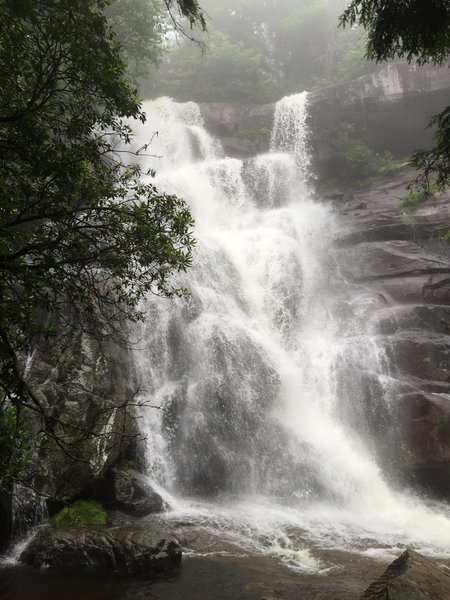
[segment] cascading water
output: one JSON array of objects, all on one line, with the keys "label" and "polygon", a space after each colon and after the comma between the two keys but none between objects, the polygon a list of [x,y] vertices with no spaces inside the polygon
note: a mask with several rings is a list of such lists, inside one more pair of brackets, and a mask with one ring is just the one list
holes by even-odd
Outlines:
[{"label": "cascading water", "polygon": [[152,482],[172,507],[165,520],[188,520],[209,536],[212,551],[252,552],[279,556],[299,569],[321,569],[320,561],[314,557],[314,548],[331,547],[371,552],[375,549],[407,544],[429,552],[450,553],[450,519],[425,507],[420,501],[390,489],[375,460],[357,404],[363,394],[362,383],[345,374],[355,366],[377,378],[386,394],[383,357],[364,318],[343,315],[342,304],[352,292],[340,275],[332,245],[338,229],[330,209],[309,199],[306,183],[311,173],[306,141],[307,94],[299,94],[277,103],[270,153],[245,161],[227,158],[218,144],[204,129],[198,107],[192,103],[178,105],[166,98],[145,105],[149,123],[137,132],[139,146],[154,138],[150,150],[161,159],[143,158],[145,168],[157,169],[156,187],[187,199],[197,223],[194,265],[180,283],[190,289],[190,298],[177,300],[147,299],[147,322],[139,334],[142,347],[138,362],[144,399],[150,406],[143,411],[142,425],[147,437],[148,472]]}]

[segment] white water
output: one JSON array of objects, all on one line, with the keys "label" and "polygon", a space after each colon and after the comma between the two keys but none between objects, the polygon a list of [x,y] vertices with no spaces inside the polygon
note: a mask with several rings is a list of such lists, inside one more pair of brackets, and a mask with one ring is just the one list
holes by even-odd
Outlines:
[{"label": "white water", "polygon": [[225,157],[219,144],[204,130],[198,107],[192,103],[177,105],[167,98],[145,105],[149,124],[137,131],[139,147],[150,140],[155,130],[159,132],[149,150],[162,159],[142,158],[144,168],[157,168],[156,187],[186,198],[196,220],[194,266],[180,282],[192,291],[189,300],[148,299],[146,306],[149,317],[140,335],[144,348],[138,360],[145,400],[152,406],[143,412],[142,427],[148,437],[148,465],[150,477],[172,508],[165,518],[175,523],[188,521],[207,536],[207,545],[192,551],[262,554],[280,558],[295,568],[320,572],[329,568],[313,555],[317,548],[342,548],[379,556],[407,545],[429,554],[450,555],[450,521],[443,506],[427,508],[421,501],[389,488],[375,459],[361,408],[364,392],[362,382],[352,379],[353,366],[376,376],[389,399],[384,360],[367,323],[367,313],[342,316],[342,302],[352,302],[351,291],[339,276],[332,245],[338,228],[329,209],[309,199],[307,181],[310,176],[306,126],[307,96],[303,94],[283,99],[276,107],[271,152],[245,162]]}]

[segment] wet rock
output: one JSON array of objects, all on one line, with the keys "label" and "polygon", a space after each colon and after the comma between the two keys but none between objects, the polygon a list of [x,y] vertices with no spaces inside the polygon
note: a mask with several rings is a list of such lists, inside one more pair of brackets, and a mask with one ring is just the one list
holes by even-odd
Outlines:
[{"label": "wet rock", "polygon": [[311,131],[311,139],[315,161],[316,173],[320,179],[339,175],[340,162],[333,159],[333,133],[338,123],[350,123],[355,134],[376,151],[382,153],[388,150],[396,156],[407,156],[418,147],[428,147],[432,142],[432,131],[425,129],[428,116],[442,111],[447,104],[450,75],[447,69],[433,69],[398,63],[383,66],[366,75],[355,79],[350,82],[324,88],[309,94]]},{"label": "wet rock", "polygon": [[408,170],[388,182],[378,182],[366,189],[347,196],[335,205],[341,224],[337,241],[338,264],[344,277],[352,283],[351,309],[353,322],[359,323],[356,334],[367,330],[367,322],[379,348],[384,372],[390,376],[385,389],[377,389],[364,372],[364,364],[358,364],[358,337],[350,340],[352,370],[342,373],[339,390],[344,419],[373,442],[373,451],[393,479],[437,497],[449,499],[450,493],[450,442],[450,246],[444,236],[450,228],[450,195],[445,193],[414,206],[404,206],[402,199],[417,174]]},{"label": "wet rock", "polygon": [[394,376],[412,376],[426,380],[450,382],[450,336],[421,330],[414,331],[407,330],[379,339],[384,347],[391,366],[391,371]]},{"label": "wet rock", "polygon": [[0,552],[4,550],[9,542],[12,530],[12,520],[13,516],[12,499],[11,495],[5,492],[1,492],[0,495]]},{"label": "wet rock", "polygon": [[250,157],[269,150],[270,140],[270,132],[275,108],[274,104],[243,104],[221,103],[199,103],[200,109],[207,128],[213,135],[220,138],[223,148],[228,156],[240,158]]},{"label": "wet rock", "polygon": [[372,283],[373,287],[378,290],[393,303],[421,303],[425,302],[431,304],[450,304],[450,276],[447,274],[435,274],[431,275],[426,275],[399,277],[376,281]]},{"label": "wet rock", "polygon": [[450,218],[449,195],[447,194],[432,198],[415,206],[406,206],[402,203],[402,199],[408,192],[407,186],[415,177],[416,173],[411,173],[405,179],[396,184],[381,186],[367,192],[356,195],[353,199],[338,206],[339,213],[342,218],[342,228],[339,233],[338,244],[347,245],[362,242],[396,240],[409,240],[438,239],[449,231]]},{"label": "wet rock", "polygon": [[149,514],[163,511],[165,508],[165,503],[161,497],[151,486],[145,476],[131,468],[123,467],[116,467],[111,469],[111,473],[113,488],[113,501],[114,507],[122,511],[137,517],[145,516]]},{"label": "wet rock", "polygon": [[91,496],[108,509],[119,511],[127,515],[131,515],[137,517],[142,517],[150,514],[163,512],[167,508],[166,504],[158,493],[153,488],[147,477],[130,466],[125,462],[111,468],[104,477],[100,478],[95,484],[90,491]]},{"label": "wet rock", "polygon": [[102,526],[77,527],[56,529],[48,527],[41,530],[20,557],[21,561],[35,567],[54,567],[77,568],[84,567],[111,570],[128,574],[153,574],[173,571],[181,565],[182,553],[180,545],[175,539],[161,531],[153,529],[147,521],[140,525]]},{"label": "wet rock", "polygon": [[450,334],[450,307],[446,306],[432,305],[424,305],[402,306],[400,305],[379,310],[376,316],[376,322],[377,330],[382,334],[390,335],[403,330],[422,329],[432,331],[437,333]]},{"label": "wet rock", "polygon": [[447,257],[429,252],[417,244],[407,241],[392,240],[383,242],[374,242],[358,244],[350,248],[343,249],[339,252],[341,268],[343,275],[350,280],[356,282],[362,282],[393,277],[417,275],[431,275],[443,273],[448,275],[450,271],[450,262]]},{"label": "wet rock", "polygon": [[400,394],[395,397],[394,415],[397,426],[397,434],[402,440],[401,448],[397,449],[399,474],[406,483],[411,486],[444,498],[450,494],[450,388],[447,393],[429,393],[422,391]]},{"label": "wet rock", "polygon": [[450,571],[437,563],[411,550],[406,550],[400,557],[390,564],[381,577],[370,585],[361,598],[361,600],[443,600],[450,597]]},{"label": "wet rock", "polygon": [[[79,329],[73,330],[70,320],[66,323],[62,319],[58,335],[50,339],[40,340],[33,355],[28,380],[45,410],[46,418],[55,421],[55,432],[64,442],[64,450],[50,436],[39,450],[39,457],[32,469],[37,473],[34,485],[40,492],[52,498],[64,501],[70,501],[95,483],[126,450],[135,436],[136,426],[132,411],[127,405],[134,392],[134,380],[133,367],[128,349],[120,347],[111,338],[99,339]],[[44,432],[46,426],[35,422],[36,434],[41,428]]]}]

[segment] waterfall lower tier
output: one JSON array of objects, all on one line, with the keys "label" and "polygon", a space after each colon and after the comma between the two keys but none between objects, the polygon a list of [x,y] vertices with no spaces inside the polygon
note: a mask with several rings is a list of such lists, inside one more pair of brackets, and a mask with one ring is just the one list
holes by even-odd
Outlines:
[{"label": "waterfall lower tier", "polygon": [[[377,447],[371,436],[363,403],[388,403],[391,385],[386,357],[378,346],[366,311],[347,310],[352,305],[354,290],[340,274],[340,265],[332,244],[339,228],[327,206],[313,202],[308,194],[309,164],[306,121],[307,95],[303,94],[281,100],[276,109],[271,152],[247,161],[225,158],[219,144],[206,133],[196,104],[177,105],[165,98],[145,106],[150,124],[137,132],[140,145],[151,139],[156,127],[160,132],[151,149],[162,160],[143,159],[146,168],[157,170],[156,187],[187,199],[196,220],[196,245],[193,268],[177,282],[192,292],[187,299],[169,300],[148,298],[144,304],[149,318],[137,334],[142,347],[137,366],[149,407],[143,411],[142,425],[147,437],[148,474],[172,508],[164,517],[182,530],[186,521],[207,537],[212,552],[254,553],[277,556],[296,568],[317,571],[327,568],[314,554],[315,548],[340,548],[362,552],[389,552],[406,544],[430,553],[450,554],[450,522],[444,506],[429,507],[388,483],[377,461]],[[201,552],[193,543],[192,552]]]}]

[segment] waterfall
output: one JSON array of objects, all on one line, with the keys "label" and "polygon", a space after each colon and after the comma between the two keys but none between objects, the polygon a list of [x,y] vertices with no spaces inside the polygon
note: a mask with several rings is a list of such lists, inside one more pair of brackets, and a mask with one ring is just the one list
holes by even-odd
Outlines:
[{"label": "waterfall", "polygon": [[381,394],[387,395],[384,358],[364,316],[342,310],[352,301],[352,290],[341,277],[332,244],[339,228],[329,207],[313,201],[308,191],[311,169],[307,146],[307,93],[280,100],[276,108],[270,152],[245,161],[226,157],[218,142],[205,131],[197,104],[177,104],[166,98],[144,105],[148,122],[137,131],[137,144],[142,145],[152,139],[151,156],[142,158],[144,168],[157,170],[155,186],[186,199],[196,220],[194,266],[175,282],[190,289],[187,300],[146,299],[147,320],[138,333],[141,347],[137,363],[146,407],[140,420],[147,439],[148,476],[172,507],[165,519],[185,517],[228,548],[275,555],[297,568],[319,571],[323,566],[312,550],[321,546],[372,552],[406,544],[429,552],[450,553],[450,522],[445,515],[392,488],[385,479],[376,458],[361,408],[365,385],[353,373],[368,373],[380,383]]}]

